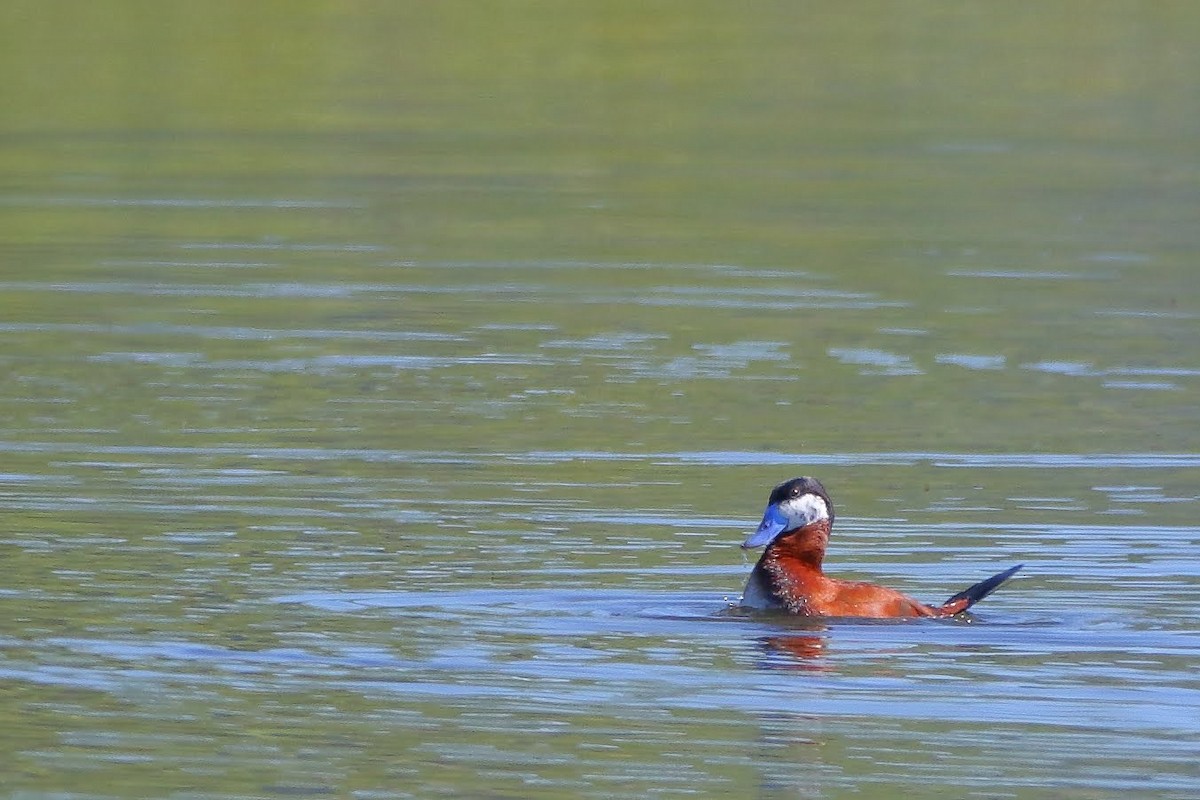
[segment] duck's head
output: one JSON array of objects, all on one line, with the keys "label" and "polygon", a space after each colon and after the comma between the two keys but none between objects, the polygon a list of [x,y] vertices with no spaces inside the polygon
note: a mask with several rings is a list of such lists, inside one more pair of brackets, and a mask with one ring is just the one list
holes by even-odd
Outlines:
[{"label": "duck's head", "polygon": [[762,521],[756,532],[750,535],[742,545],[746,549],[769,545],[782,535],[826,519],[831,526],[834,518],[834,511],[832,503],[822,484],[815,478],[803,476],[794,478],[779,485],[772,490]]}]

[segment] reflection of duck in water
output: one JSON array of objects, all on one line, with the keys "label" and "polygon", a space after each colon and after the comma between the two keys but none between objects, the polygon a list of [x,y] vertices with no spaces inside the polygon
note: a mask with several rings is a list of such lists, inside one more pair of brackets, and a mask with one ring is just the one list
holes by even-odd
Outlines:
[{"label": "reflection of duck in water", "polygon": [[743,543],[742,548],[766,547],[753,570],[744,590],[742,606],[758,609],[783,609],[797,615],[812,616],[887,618],[898,617],[948,617],[964,611],[995,590],[1023,566],[1018,565],[974,585],[950,598],[939,606],[929,606],[888,588],[868,583],[846,581],[827,577],[822,570],[822,563],[834,519],[833,505],[822,484],[812,477],[798,477],[779,485],[772,491],[760,527]]},{"label": "reflection of duck in water", "polygon": [[[826,638],[820,633],[789,633],[784,636],[771,636],[765,637],[760,640],[764,650],[787,656],[811,669],[821,669],[816,664],[826,652]],[[793,663],[790,668],[796,668]]]}]

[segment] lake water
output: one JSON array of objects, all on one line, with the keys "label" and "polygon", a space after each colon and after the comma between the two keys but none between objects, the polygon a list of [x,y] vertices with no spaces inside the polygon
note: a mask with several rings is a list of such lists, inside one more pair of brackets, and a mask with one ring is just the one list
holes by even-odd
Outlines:
[{"label": "lake water", "polygon": [[[6,797],[949,798],[1200,797],[1200,411],[1200,150],[1200,6],[1180,4],[803,3],[211,4],[119,2],[78,8],[17,4],[2,13],[7,96],[0,117],[0,782]],[[738,548],[776,483],[801,473],[822,478],[839,512],[827,565],[834,575],[879,581],[932,603],[1016,562],[1026,569],[963,620],[892,623],[792,620],[733,608],[753,561]]]}]

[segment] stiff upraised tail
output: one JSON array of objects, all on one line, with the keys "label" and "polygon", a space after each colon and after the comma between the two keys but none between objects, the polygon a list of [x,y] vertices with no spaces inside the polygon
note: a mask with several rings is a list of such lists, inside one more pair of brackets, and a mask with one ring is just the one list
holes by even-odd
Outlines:
[{"label": "stiff upraised tail", "polygon": [[973,585],[948,599],[938,610],[942,615],[949,616],[966,610],[993,592],[1018,571],[1022,568],[1024,564],[1019,564],[1002,572]]}]

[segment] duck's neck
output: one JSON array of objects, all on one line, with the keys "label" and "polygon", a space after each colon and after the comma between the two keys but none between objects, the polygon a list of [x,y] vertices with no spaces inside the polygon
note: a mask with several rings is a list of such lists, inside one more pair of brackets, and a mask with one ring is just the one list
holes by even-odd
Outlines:
[{"label": "duck's neck", "polygon": [[822,564],[828,542],[831,526],[829,520],[821,520],[781,536],[769,545],[762,558],[765,568],[773,572],[772,565],[777,565],[785,571],[799,570],[822,575]]},{"label": "duck's neck", "polygon": [[780,537],[769,545],[753,570],[750,582],[761,589],[772,605],[781,606],[796,614],[811,614],[810,599],[830,580],[822,573],[822,563],[830,529],[829,521],[824,520]]}]

